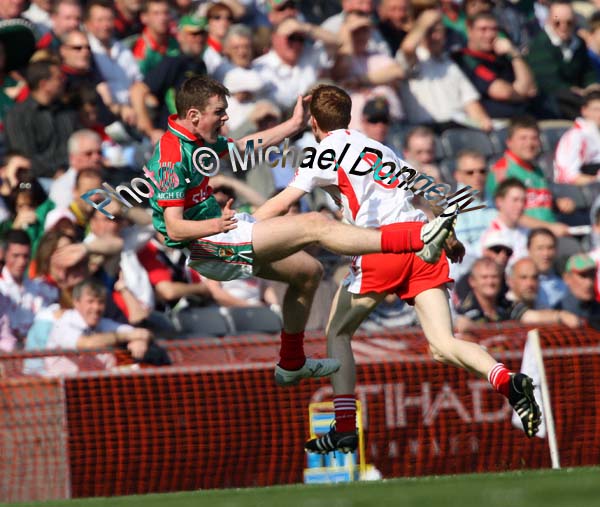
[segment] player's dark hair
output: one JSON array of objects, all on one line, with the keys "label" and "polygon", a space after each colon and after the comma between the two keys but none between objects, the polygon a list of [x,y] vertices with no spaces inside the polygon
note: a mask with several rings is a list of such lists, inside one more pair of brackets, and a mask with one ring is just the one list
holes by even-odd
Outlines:
[{"label": "player's dark hair", "polygon": [[507,138],[511,138],[514,134],[516,130],[521,129],[534,129],[539,133],[540,130],[537,121],[534,116],[528,115],[523,115],[511,118],[507,134]]},{"label": "player's dark hair", "polygon": [[543,227],[532,229],[529,233],[527,240],[527,248],[530,249],[533,239],[538,236],[546,236],[551,238],[555,247],[557,244],[557,240],[556,236],[551,232],[553,231]]},{"label": "player's dark hair", "polygon": [[526,186],[519,180],[513,177],[514,178],[508,178],[502,181],[498,186],[494,195],[494,199],[500,198],[504,198],[507,194],[510,189],[514,188],[518,188],[526,192],[527,190]]},{"label": "player's dark hair", "polygon": [[322,84],[314,88],[310,93],[312,96],[310,104],[310,113],[316,121],[320,129],[326,132],[347,128],[350,122],[352,102],[349,95],[342,89],[333,85]]},{"label": "player's dark hair", "polygon": [[185,80],[176,94],[176,107],[179,118],[183,119],[191,108],[196,108],[202,112],[206,109],[209,101],[213,96],[226,97],[230,95],[229,90],[222,84],[216,80],[203,75],[201,76],[193,76]]}]

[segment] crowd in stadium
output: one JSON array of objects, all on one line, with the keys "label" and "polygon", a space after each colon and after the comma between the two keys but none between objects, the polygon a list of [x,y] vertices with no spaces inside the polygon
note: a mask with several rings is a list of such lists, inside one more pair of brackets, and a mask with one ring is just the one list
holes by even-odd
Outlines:
[{"label": "crowd in stadium", "polygon": [[[459,215],[455,232],[466,248],[465,260],[451,266],[456,331],[468,335],[485,323],[516,320],[526,323],[562,323],[573,328],[600,316],[600,1],[465,0],[345,0],[328,2],[284,0],[30,0],[0,1],[0,351],[96,348],[120,342],[138,359],[145,357],[153,336],[168,338],[278,330],[283,285],[253,278],[222,283],[204,278],[185,266],[184,252],[166,247],[153,226],[146,200],[122,193],[134,206],[120,206],[116,198],[105,208],[116,217],[111,220],[81,196],[106,184],[114,188],[144,174],[142,169],[175,110],[174,91],[189,75],[209,74],[230,89],[228,117],[223,133],[235,139],[270,127],[289,117],[298,96],[320,82],[335,83],[349,92],[353,102],[351,127],[389,146],[413,168],[454,189],[469,186],[480,192],[472,205],[486,203],[487,208]],[[221,207],[234,197],[237,211],[252,211],[295,178],[291,159],[234,172],[226,157],[210,185]],[[317,249],[309,249],[326,267],[307,329],[324,329],[332,299],[352,260]],[[391,295],[379,305],[360,329],[374,331],[418,323],[413,308]],[[342,215],[327,193],[316,192],[288,213],[318,211],[335,221]],[[309,130],[291,140],[300,149],[316,145]],[[415,205],[433,216],[425,198],[415,198]]]}]

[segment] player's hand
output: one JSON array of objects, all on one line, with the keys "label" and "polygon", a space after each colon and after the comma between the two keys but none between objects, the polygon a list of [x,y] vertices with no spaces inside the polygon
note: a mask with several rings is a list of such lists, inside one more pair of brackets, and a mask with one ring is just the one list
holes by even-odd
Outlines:
[{"label": "player's hand", "polygon": [[294,124],[296,132],[302,130],[307,124],[310,113],[309,106],[313,95],[308,95],[304,97],[298,96],[296,104],[294,108],[291,120]]},{"label": "player's hand", "polygon": [[446,240],[444,245],[444,249],[448,257],[452,263],[459,263],[463,260],[466,250],[464,246],[456,237],[452,232]]},{"label": "player's hand", "polygon": [[223,209],[221,218],[216,219],[218,222],[218,232],[227,232],[236,228],[237,228],[235,215],[236,211],[230,208],[233,203],[234,199],[229,199]]}]

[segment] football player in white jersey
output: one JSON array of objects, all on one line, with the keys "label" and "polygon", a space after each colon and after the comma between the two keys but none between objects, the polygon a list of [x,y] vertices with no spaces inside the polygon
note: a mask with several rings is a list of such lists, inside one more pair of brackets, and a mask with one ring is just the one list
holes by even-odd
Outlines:
[{"label": "football player in white jersey", "polygon": [[[359,325],[387,294],[396,294],[408,303],[414,305],[433,357],[438,361],[464,368],[488,379],[495,389],[506,396],[519,414],[528,437],[534,436],[540,423],[540,411],[533,394],[532,380],[524,374],[511,372],[502,364],[497,362],[478,344],[457,339],[453,336],[451,315],[445,285],[450,281],[446,253],[435,263],[426,262],[414,253],[372,254],[355,257],[350,272],[335,297],[327,329],[328,356],[340,360],[342,366],[332,377],[336,424],[327,434],[307,442],[305,446],[308,451],[325,453],[337,450],[348,452],[354,451],[358,443],[356,431],[355,365],[350,340]],[[287,188],[264,204],[253,215],[260,221],[285,213],[290,206],[316,187],[322,187],[342,206],[345,220],[358,226],[379,228],[383,233],[408,224],[419,228],[426,219],[424,214],[412,206],[413,192],[406,187],[417,178],[416,172],[408,167],[390,149],[354,130],[348,130],[352,100],[345,91],[333,85],[321,85],[313,90],[310,106],[312,131],[319,145],[315,152],[305,154],[294,179]],[[464,253],[459,242],[446,250],[453,260],[461,260]]]}]

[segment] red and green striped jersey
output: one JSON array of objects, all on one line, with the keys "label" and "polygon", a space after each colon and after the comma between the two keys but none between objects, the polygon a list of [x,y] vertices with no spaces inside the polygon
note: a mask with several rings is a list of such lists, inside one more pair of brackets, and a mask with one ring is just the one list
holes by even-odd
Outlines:
[{"label": "red and green striped jersey", "polygon": [[132,52],[134,56],[138,61],[139,68],[144,76],[152,69],[158,65],[165,56],[177,56],[181,53],[178,41],[169,35],[166,45],[161,45],[154,39],[146,28],[135,42],[132,48]]},{"label": "red and green striped jersey", "polygon": [[537,219],[549,222],[557,222],[552,210],[553,198],[547,181],[541,169],[521,159],[507,149],[504,155],[492,168],[488,175],[486,183],[486,193],[492,199],[499,184],[506,179],[512,177],[521,181],[527,187],[525,214]]},{"label": "red and green striped jersey", "polygon": [[171,240],[168,236],[164,219],[164,209],[168,207],[184,207],[183,217],[188,220],[204,220],[221,217],[221,209],[217,202],[212,195],[212,189],[209,185],[209,178],[195,169],[195,165],[193,160],[194,154],[199,148],[210,148],[221,158],[227,154],[227,143],[233,140],[219,135],[216,143],[210,144],[196,137],[176,121],[176,115],[171,115],[168,120],[168,128],[157,144],[151,158],[144,169],[145,174],[153,182],[156,192],[150,197],[150,204],[153,211],[153,224],[156,230],[165,236],[167,246],[178,248],[184,248],[188,242]]}]

